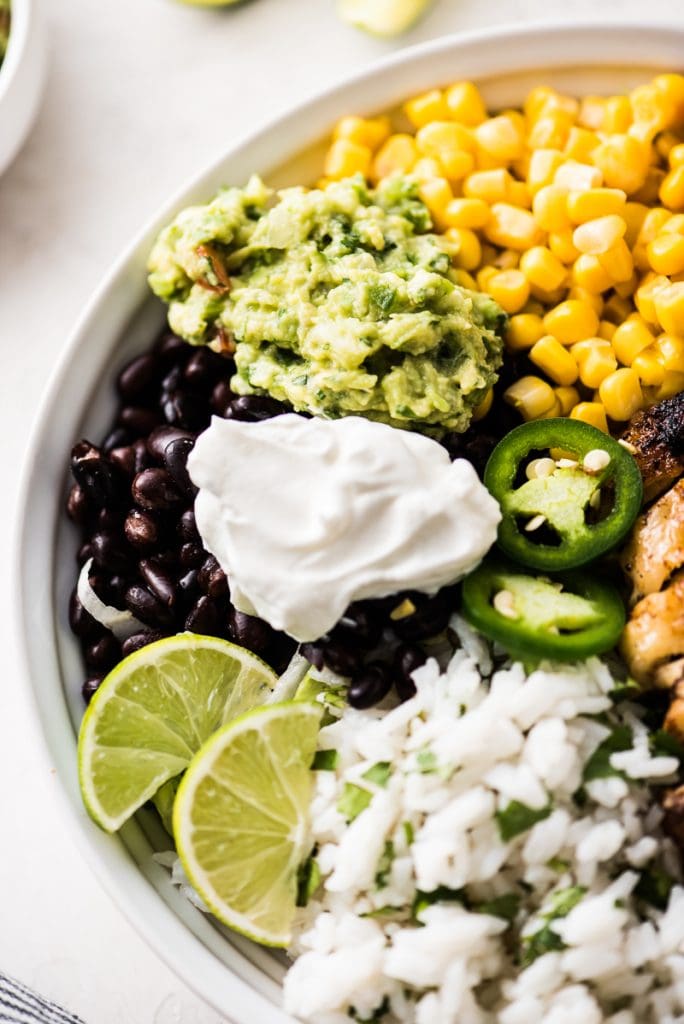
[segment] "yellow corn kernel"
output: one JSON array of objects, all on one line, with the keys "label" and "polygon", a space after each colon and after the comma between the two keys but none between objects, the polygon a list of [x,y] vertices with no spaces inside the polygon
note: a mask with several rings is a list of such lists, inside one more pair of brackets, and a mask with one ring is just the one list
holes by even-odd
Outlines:
[{"label": "yellow corn kernel", "polygon": [[489,282],[498,272],[497,268],[488,264],[476,272],[477,290],[486,293]]},{"label": "yellow corn kernel", "polygon": [[599,396],[608,417],[621,422],[630,419],[633,414],[643,407],[644,399],[638,374],[633,369],[625,367],[616,370],[602,381],[599,388]]},{"label": "yellow corn kernel", "polygon": [[545,381],[538,377],[530,375],[522,377],[516,381],[505,391],[503,396],[504,400],[519,412],[525,421],[536,420],[552,409],[558,400],[551,386]]},{"label": "yellow corn kernel", "polygon": [[671,210],[677,210],[684,209],[684,165],[679,165],[670,170],[663,180],[659,192],[659,197],[662,203]]},{"label": "yellow corn kernel", "polygon": [[474,409],[472,416],[473,421],[477,422],[485,418],[491,409],[493,402],[494,393],[492,388],[489,388],[484,398]]},{"label": "yellow corn kernel", "polygon": [[684,143],[680,142],[671,148],[668,155],[668,160],[671,168],[674,169],[680,166],[684,165]]},{"label": "yellow corn kernel", "polygon": [[610,342],[599,337],[595,337],[577,343],[571,347],[570,352],[579,367],[579,377],[582,384],[589,388],[594,389],[599,387],[603,380],[617,369],[617,361]]},{"label": "yellow corn kernel", "polygon": [[453,199],[453,193],[449,182],[444,178],[433,178],[421,183],[419,187],[419,195],[427,207],[437,228],[443,231],[448,225],[445,218],[445,212],[448,206]]},{"label": "yellow corn kernel", "polygon": [[544,318],[544,326],[547,333],[551,334],[563,344],[569,344],[595,336],[598,328],[599,318],[596,312],[590,304],[575,300],[566,300],[549,311]]},{"label": "yellow corn kernel", "polygon": [[568,160],[558,168],[554,176],[554,183],[572,191],[583,191],[602,187],[602,174],[599,169],[591,165],[572,160]]},{"label": "yellow corn kernel", "polygon": [[642,187],[633,193],[633,199],[649,206],[652,206],[658,202],[659,194],[666,172],[660,167],[652,166],[648,169],[645,181]]},{"label": "yellow corn kernel", "polygon": [[684,213],[682,214],[673,214],[664,224],[661,233],[665,233],[684,234]]},{"label": "yellow corn kernel", "polygon": [[463,149],[453,149],[445,147],[437,152],[435,155],[439,160],[444,172],[448,178],[454,181],[460,181],[468,175],[473,169],[475,165],[475,160],[473,154]]},{"label": "yellow corn kernel", "polygon": [[556,390],[554,387],[554,402],[550,409],[537,418],[541,419],[558,418],[561,414],[561,405],[560,401],[556,395]]},{"label": "yellow corn kernel", "polygon": [[600,320],[597,337],[610,341],[614,335],[617,325],[607,320]]},{"label": "yellow corn kernel", "polygon": [[635,357],[653,344],[655,339],[647,324],[639,314],[635,314],[617,326],[611,342],[615,353],[620,363],[626,366],[631,366]]},{"label": "yellow corn kernel", "polygon": [[535,193],[540,189],[552,183],[556,171],[566,158],[559,149],[535,149],[530,155],[528,168],[526,176],[527,183],[531,193]]},{"label": "yellow corn kernel", "polygon": [[535,246],[523,253],[520,260],[520,268],[530,283],[544,292],[551,292],[558,288],[565,282],[567,275],[567,269],[555,255],[547,248],[543,246]]},{"label": "yellow corn kernel", "polygon": [[664,131],[654,141],[654,145],[656,152],[661,159],[665,160],[669,160],[670,154],[673,149],[681,143],[681,137],[673,132],[669,131]]},{"label": "yellow corn kernel", "polygon": [[481,96],[476,86],[471,82],[466,81],[456,83],[447,89],[445,93],[445,100],[449,115],[457,122],[469,126],[476,126],[486,119],[487,111]]},{"label": "yellow corn kernel", "polygon": [[656,293],[655,304],[658,321],[665,333],[684,338],[684,282],[671,284]]},{"label": "yellow corn kernel", "polygon": [[371,148],[343,139],[338,139],[332,143],[327,153],[324,166],[325,176],[331,179],[338,180],[359,173],[365,177],[369,175],[372,157]]},{"label": "yellow corn kernel", "polygon": [[601,402],[580,402],[570,411],[570,418],[582,421],[606,433],[609,433],[605,409]]},{"label": "yellow corn kernel", "polygon": [[621,189],[593,188],[586,190],[569,192],[567,200],[567,210],[570,220],[576,224],[580,224],[610,215],[618,214],[623,215],[626,202],[626,193]]},{"label": "yellow corn kernel", "polygon": [[541,187],[533,197],[532,210],[535,218],[540,227],[546,231],[553,232],[563,231],[570,226],[570,220],[567,211],[568,190],[560,185],[553,184]]},{"label": "yellow corn kernel", "polygon": [[633,360],[632,367],[637,373],[642,385],[650,387],[658,387],[664,383],[666,372],[665,368],[659,357],[659,353],[656,347],[652,346],[642,352]]},{"label": "yellow corn kernel", "polygon": [[484,233],[488,240],[497,246],[523,251],[541,242],[543,237],[542,232],[531,212],[506,203],[500,202],[492,204],[490,220],[484,229]]},{"label": "yellow corn kernel", "polygon": [[675,275],[684,271],[684,236],[674,233],[664,232],[647,245],[647,254],[650,265],[657,274],[664,275]]},{"label": "yellow corn kernel", "polygon": [[581,224],[573,231],[573,243],[578,250],[583,253],[597,256],[607,252],[615,246],[617,242],[623,238],[626,231],[626,225],[623,218],[615,214],[610,214]]},{"label": "yellow corn kernel", "polygon": [[[533,298],[531,298],[523,309],[522,313],[526,315],[528,314],[539,317],[541,319],[545,314],[545,306],[539,301]],[[543,324],[542,327],[541,337],[544,333]]]},{"label": "yellow corn kernel", "polygon": [[658,324],[658,319],[655,304],[655,297],[658,291],[668,287],[670,283],[669,279],[664,276],[651,273],[644,278],[635,292],[634,299],[638,310],[644,320],[651,324]]},{"label": "yellow corn kernel", "polygon": [[570,129],[564,150],[564,154],[567,158],[582,162],[589,162],[593,151],[599,143],[599,136],[594,132],[578,126],[574,126]]},{"label": "yellow corn kernel", "polygon": [[567,143],[569,135],[574,119],[567,111],[560,109],[548,109],[532,123],[529,131],[527,143],[531,149],[548,148],[563,150]]},{"label": "yellow corn kernel", "polygon": [[595,311],[597,316],[601,316],[603,309],[604,301],[600,294],[593,293],[581,287],[575,286],[570,288],[565,297],[571,300],[577,300],[581,302],[589,304]]},{"label": "yellow corn kernel", "polygon": [[[474,270],[482,263],[482,248],[479,238],[472,230],[460,228],[448,228],[443,235],[448,244],[448,250],[455,266],[468,271]],[[495,273],[497,268],[492,268]]]},{"label": "yellow corn kernel", "polygon": [[608,97],[605,102],[602,122],[600,127],[603,132],[610,134],[626,132],[632,122],[633,118],[632,109],[628,97],[623,95]]},{"label": "yellow corn kernel", "polygon": [[476,291],[478,290],[476,279],[468,272],[461,268],[453,268],[449,276],[457,284],[466,289]]},{"label": "yellow corn kernel", "polygon": [[520,261],[520,253],[510,249],[507,249],[496,253],[491,262],[496,267],[502,270],[516,269]]},{"label": "yellow corn kernel", "polygon": [[604,269],[596,256],[582,253],[578,256],[574,263],[572,270],[572,278],[574,285],[594,294],[598,294],[609,289],[614,285],[612,279]]},{"label": "yellow corn kernel", "polygon": [[600,169],[606,186],[620,189],[631,195],[645,184],[650,160],[650,146],[626,134],[611,134],[596,149],[592,156],[595,166]]},{"label": "yellow corn kernel", "polygon": [[420,128],[416,133],[415,140],[418,151],[428,156],[437,155],[444,149],[456,149],[474,153],[476,148],[476,140],[472,129],[448,120],[431,120]]},{"label": "yellow corn kernel", "polygon": [[675,112],[671,102],[667,102],[666,97],[660,92],[653,82],[641,84],[630,93],[630,100],[635,128],[643,138],[651,139],[670,125]]},{"label": "yellow corn kernel", "polygon": [[372,175],[376,180],[380,180],[394,173],[409,173],[418,159],[418,154],[413,137],[407,134],[398,133],[390,136],[384,143],[376,154],[372,169]]},{"label": "yellow corn kernel", "polygon": [[684,119],[684,75],[677,73],[665,73],[655,77],[653,83],[666,97],[671,102],[674,109],[674,116],[676,121],[680,121]]},{"label": "yellow corn kernel", "polygon": [[579,393],[575,387],[569,386],[562,386],[554,388],[556,398],[560,405],[560,416],[568,416],[572,408],[579,402],[580,398]]},{"label": "yellow corn kernel", "polygon": [[604,97],[589,95],[581,99],[578,117],[578,123],[585,128],[597,131],[602,129],[606,102]]},{"label": "yellow corn kernel", "polygon": [[625,241],[631,248],[635,244],[642,228],[645,218],[650,208],[644,204],[631,201],[626,203],[622,209],[621,214],[625,221],[626,227]]},{"label": "yellow corn kernel", "polygon": [[634,270],[632,274],[628,279],[615,283],[614,288],[617,295],[624,298],[631,298],[633,295],[639,283],[639,278],[636,272]]},{"label": "yellow corn kernel", "polygon": [[659,358],[665,370],[669,372],[684,373],[684,338],[664,333],[658,336],[656,340],[655,347]]},{"label": "yellow corn kernel", "polygon": [[508,200],[511,204],[530,210],[532,203],[532,196],[526,183],[522,181],[512,180],[509,187]]},{"label": "yellow corn kernel", "polygon": [[564,348],[556,338],[550,335],[546,335],[536,342],[529,353],[530,360],[550,377],[557,385],[570,386],[577,380],[578,372],[578,367],[575,360],[568,350]]},{"label": "yellow corn kernel", "polygon": [[669,372],[665,376],[663,383],[658,389],[655,395],[655,400],[660,401],[675,396],[684,390],[684,373]]},{"label": "yellow corn kernel", "polygon": [[561,94],[550,86],[535,86],[527,95],[523,106],[525,117],[532,122],[549,111],[556,110],[564,110],[573,121],[578,117],[579,103],[575,98]]},{"label": "yellow corn kernel", "polygon": [[664,226],[673,214],[668,210],[658,206],[648,210],[643,220],[642,225],[637,237],[638,244],[646,246],[650,242],[662,232]]},{"label": "yellow corn kernel", "polygon": [[520,313],[509,318],[506,331],[505,340],[507,347],[510,351],[523,351],[531,348],[544,334],[544,328],[541,316],[530,313]]},{"label": "yellow corn kernel", "polygon": [[423,157],[418,159],[410,174],[419,181],[424,181],[436,178],[444,178],[444,169],[438,159],[433,157]]},{"label": "yellow corn kernel", "polygon": [[629,299],[616,294],[612,294],[604,303],[603,318],[612,322],[618,325],[629,318],[633,312],[633,306]]},{"label": "yellow corn kernel", "polygon": [[483,199],[464,197],[454,199],[449,203],[445,211],[445,220],[448,226],[461,228],[478,229],[485,226],[490,216],[490,207]]},{"label": "yellow corn kernel", "polygon": [[489,204],[507,200],[511,183],[513,179],[507,170],[502,168],[492,170],[475,172],[467,176],[463,183],[464,197],[479,199]]},{"label": "yellow corn kernel", "polygon": [[569,227],[560,231],[550,232],[548,238],[548,246],[551,251],[560,261],[566,265],[573,264],[581,255],[574,245],[572,239],[573,233],[572,228]]},{"label": "yellow corn kernel", "polygon": [[404,111],[414,127],[419,128],[432,121],[444,120],[448,117],[449,113],[443,92],[438,89],[434,89],[410,99],[404,104]]},{"label": "yellow corn kernel", "polygon": [[358,145],[367,146],[372,150],[376,149],[389,137],[391,130],[389,118],[385,117],[366,119],[356,116],[345,116],[337,124],[334,131],[333,139],[345,139]]},{"label": "yellow corn kernel", "polygon": [[530,289],[529,283],[522,272],[516,269],[507,269],[499,271],[489,279],[486,290],[507,313],[518,313],[529,299]]},{"label": "yellow corn kernel", "polygon": [[476,127],[474,133],[479,147],[499,164],[507,164],[521,158],[525,151],[525,141],[524,128],[510,115],[503,114],[486,120]]},{"label": "yellow corn kernel", "polygon": [[630,279],[634,270],[634,261],[631,252],[622,237],[611,248],[604,252],[598,254],[599,262],[615,283],[626,281]]}]

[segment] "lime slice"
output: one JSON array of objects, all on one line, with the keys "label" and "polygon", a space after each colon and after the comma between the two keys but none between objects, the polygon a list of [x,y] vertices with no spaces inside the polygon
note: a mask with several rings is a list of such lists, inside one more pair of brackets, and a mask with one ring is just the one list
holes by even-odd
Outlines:
[{"label": "lime slice", "polygon": [[298,869],[308,854],[310,846],[308,819],[313,777],[310,769],[316,746],[322,709],[310,703],[289,702],[262,706],[234,720],[209,739],[191,763],[181,783],[174,806],[173,823],[177,850],[188,878],[214,915],[229,927],[266,946],[287,946],[296,905]]},{"label": "lime slice", "polygon": [[392,36],[406,31],[424,12],[432,0],[338,0],[338,13],[341,18],[351,24],[372,34],[382,36]]},{"label": "lime slice", "polygon": [[247,650],[220,639],[185,633],[148,645],[122,661],[105,678],[86,711],[80,728],[78,751],[80,788],[87,811],[97,824],[110,833],[116,830],[169,780],[181,774],[204,742],[224,723],[265,701],[277,679],[271,668]]}]

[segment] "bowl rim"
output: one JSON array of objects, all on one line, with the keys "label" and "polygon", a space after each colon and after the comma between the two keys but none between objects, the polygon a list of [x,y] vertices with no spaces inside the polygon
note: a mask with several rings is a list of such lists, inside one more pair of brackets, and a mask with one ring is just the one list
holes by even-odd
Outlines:
[{"label": "bowl rim", "polygon": [[[364,110],[362,88],[406,66],[425,66],[433,58],[485,50],[483,77],[551,66],[554,50],[573,51],[560,62],[563,67],[623,66],[631,61],[646,66],[676,67],[684,42],[684,25],[661,21],[611,19],[607,20],[560,21],[510,25],[446,36],[397,51],[358,70],[273,117],[235,141],[199,173],[194,174],[168,198],[129,243],[104,276],[77,321],[44,390],[25,453],[17,501],[13,543],[13,577],[18,597],[12,613],[24,693],[31,707],[29,741],[37,743],[40,759],[58,776],[57,797],[80,850],[104,889],[136,930],[171,970],[203,999],[225,1014],[227,1005],[237,1021],[268,1020],[270,1024],[295,1024],[295,1020],[229,967],[203,945],[151,885],[129,853],[140,839],[132,831],[127,841],[100,833],[74,799],[69,782],[75,768],[75,737],[66,710],[57,666],[54,591],[56,492],[51,492],[53,524],[48,530],[32,494],[40,491],[41,474],[50,475],[43,442],[51,436],[51,417],[75,357],[106,303],[117,298],[130,315],[136,307],[125,295],[139,295],[131,270],[138,267],[140,253],[169,215],[201,189],[208,190],[222,167],[244,154],[269,150],[268,139],[276,132],[289,139],[289,129],[304,139],[301,123],[316,120],[331,102],[350,102],[360,111]],[[50,683],[59,722],[52,721],[39,700],[40,684],[36,667],[36,643],[29,630],[36,594],[29,572],[32,545],[43,529],[51,561],[43,567],[50,584],[41,592],[49,608],[40,638],[52,646],[53,678]],[[488,51],[499,44],[506,44],[501,53],[502,68],[495,72]],[[301,146],[276,143],[275,150],[293,156]],[[63,766],[64,742],[70,746],[73,765]],[[605,37],[609,34],[613,48],[610,61],[605,61]],[[528,48],[527,64],[517,54],[519,44]],[[14,0],[29,8],[36,0]],[[164,916],[164,930],[159,927],[159,917]],[[250,963],[256,977],[262,973]]]}]

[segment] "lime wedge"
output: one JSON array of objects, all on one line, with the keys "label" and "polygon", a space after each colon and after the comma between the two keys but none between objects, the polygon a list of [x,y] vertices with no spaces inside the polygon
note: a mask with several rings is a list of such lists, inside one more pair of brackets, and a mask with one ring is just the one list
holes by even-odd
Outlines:
[{"label": "lime wedge", "polygon": [[310,844],[308,822],[313,777],[310,769],[316,746],[322,709],[307,702],[289,702],[262,706],[234,720],[209,739],[195,757],[181,782],[174,806],[173,823],[177,850],[187,877],[215,916],[229,927],[266,946],[287,946],[296,905],[298,869],[309,853]]},{"label": "lime wedge", "polygon": [[338,0],[338,14],[345,21],[374,35],[385,36],[397,35],[407,30],[426,10],[433,0]]},{"label": "lime wedge", "polygon": [[148,645],[119,663],[104,680],[85,713],[79,735],[78,754],[80,790],[87,810],[96,823],[109,832],[115,831],[169,780],[181,774],[204,742],[224,723],[265,701],[277,679],[271,668],[247,650],[220,639],[185,633]]}]

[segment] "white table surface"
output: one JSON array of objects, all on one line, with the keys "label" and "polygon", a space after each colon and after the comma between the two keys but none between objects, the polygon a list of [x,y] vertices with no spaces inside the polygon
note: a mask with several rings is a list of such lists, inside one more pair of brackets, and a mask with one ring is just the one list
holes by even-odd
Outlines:
[{"label": "white table surface", "polygon": [[[2,458],[0,507],[2,662],[0,709],[0,967],[78,1013],[90,1024],[220,1024],[224,1019],[187,990],[146,946],[100,888],[70,838],[57,809],[53,778],[36,755],[10,623],[13,504],[28,431],[52,368],[85,301],[123,245],[167,195],[221,152],[232,136],[402,44],[370,39],[336,21],[333,0],[257,0],[224,12],[185,7],[170,0],[45,0],[49,22],[50,66],[43,106],[29,143],[0,182],[0,350],[4,362],[0,408]],[[675,17],[679,0],[608,0],[438,0],[431,14],[401,42],[415,42],[453,31],[547,18],[652,17],[658,21]]]}]

